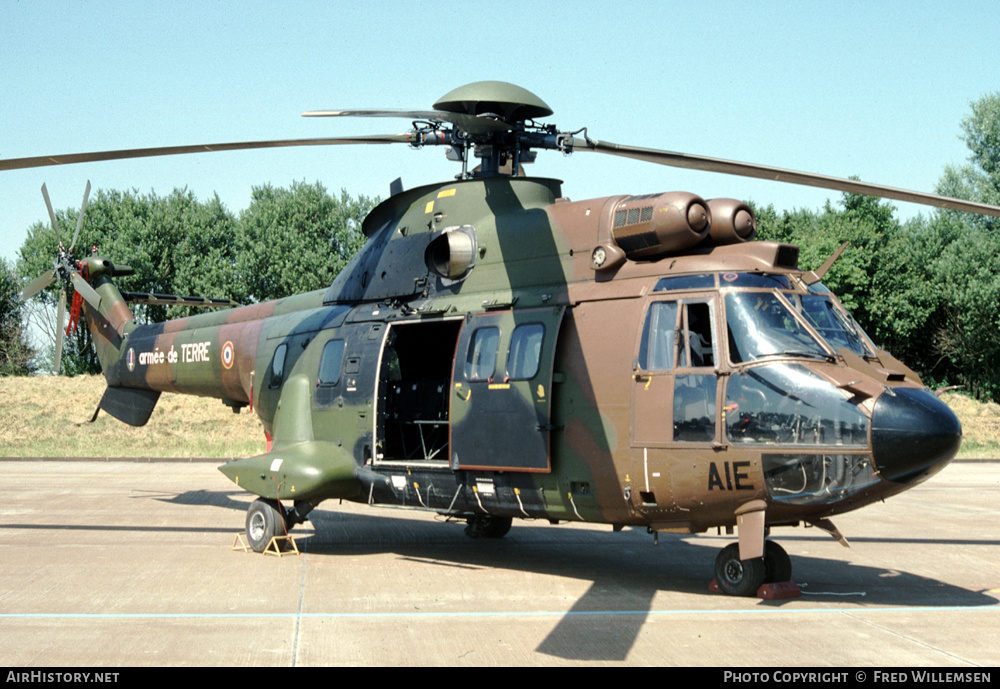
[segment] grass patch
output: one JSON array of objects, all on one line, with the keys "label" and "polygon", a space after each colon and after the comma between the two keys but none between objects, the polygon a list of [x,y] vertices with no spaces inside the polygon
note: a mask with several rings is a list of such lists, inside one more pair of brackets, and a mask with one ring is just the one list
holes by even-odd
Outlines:
[{"label": "grass patch", "polygon": [[265,447],[263,428],[257,417],[245,409],[238,416],[216,399],[163,393],[148,424],[138,428],[128,426],[102,412],[93,424],[86,423],[93,414],[106,387],[103,376],[78,376],[72,377],[33,376],[0,378],[0,457],[205,457],[222,459],[263,454]]},{"label": "grass patch", "polygon": [[956,414],[962,423],[963,435],[963,443],[958,455],[959,458],[1000,458],[1000,404],[992,402],[981,402],[959,393],[950,392],[942,394],[941,398]]},{"label": "grass patch", "polygon": [[[265,451],[263,429],[256,416],[245,409],[238,416],[216,399],[163,393],[147,426],[135,428],[122,423],[102,412],[93,424],[87,423],[105,390],[104,376],[78,376],[70,378],[49,376],[26,377],[0,377],[0,457],[202,457],[224,459],[257,455]],[[964,438],[959,458],[1000,458],[1000,404],[979,402],[959,393],[951,392],[941,396],[962,421]]]}]

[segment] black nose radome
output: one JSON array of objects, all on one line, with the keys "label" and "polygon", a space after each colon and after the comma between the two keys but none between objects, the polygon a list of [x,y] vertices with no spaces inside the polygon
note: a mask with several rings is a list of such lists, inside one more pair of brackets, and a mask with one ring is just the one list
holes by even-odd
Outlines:
[{"label": "black nose radome", "polygon": [[900,483],[920,482],[940,470],[957,454],[961,441],[961,424],[950,408],[926,389],[896,388],[882,394],[876,402],[872,418],[872,434],[873,460],[881,476],[885,479]]}]

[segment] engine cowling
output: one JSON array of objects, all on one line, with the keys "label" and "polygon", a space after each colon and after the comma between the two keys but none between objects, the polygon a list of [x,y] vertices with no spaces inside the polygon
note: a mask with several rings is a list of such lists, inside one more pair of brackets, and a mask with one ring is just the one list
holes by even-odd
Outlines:
[{"label": "engine cowling", "polygon": [[712,221],[709,233],[709,240],[713,246],[740,243],[753,240],[757,230],[757,221],[751,208],[745,203],[736,199],[722,198],[708,200],[707,205],[710,210]]},{"label": "engine cowling", "polygon": [[644,260],[691,248],[705,239],[712,225],[712,214],[706,202],[696,195],[686,192],[668,192],[662,194],[626,197],[617,203],[611,215],[612,226],[611,233],[614,242],[630,260]]}]

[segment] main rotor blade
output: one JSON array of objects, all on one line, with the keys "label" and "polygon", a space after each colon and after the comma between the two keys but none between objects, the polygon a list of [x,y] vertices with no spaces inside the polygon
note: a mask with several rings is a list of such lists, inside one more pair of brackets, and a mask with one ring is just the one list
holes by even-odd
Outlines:
[{"label": "main rotor blade", "polygon": [[334,145],[408,143],[416,140],[409,134],[405,134],[328,138],[279,140],[174,146],[149,148],[132,149],[10,159],[0,159],[0,171],[59,165],[184,154],[302,146],[315,146]]},{"label": "main rotor blade", "polygon": [[99,310],[101,302],[101,296],[81,277],[79,273],[73,272],[71,278],[73,285],[76,290],[95,310]]},{"label": "main rotor blade", "polygon": [[20,297],[22,301],[26,301],[42,290],[46,288],[56,280],[56,271],[46,272],[40,275],[27,285],[21,293]]},{"label": "main rotor blade", "polygon": [[82,226],[89,196],[91,189],[91,184],[88,179],[86,186],[82,204],[78,219],[76,230],[69,248],[70,254],[75,246],[75,245]]},{"label": "main rotor blade", "polygon": [[588,139],[574,138],[574,150],[588,150],[635,159],[667,166],[736,175],[879,197],[973,213],[1000,217],[1000,207],[991,205],[853,180],[760,165],[668,151],[630,146]]},{"label": "main rotor blade", "polygon": [[500,120],[461,113],[455,113],[440,111],[430,111],[363,109],[357,110],[324,110],[310,111],[302,113],[302,117],[387,117],[429,121],[433,123],[450,123],[465,131],[474,134],[484,134],[494,132],[503,132],[511,130],[511,126]]},{"label": "main rotor blade", "polygon": [[41,190],[44,199],[47,207],[53,229],[54,229],[57,245],[62,248],[61,238],[60,237],[57,220],[48,194],[46,185],[43,183]]},{"label": "main rotor blade", "polygon": [[63,341],[65,334],[63,331],[67,296],[65,288],[61,288],[57,311],[57,321],[55,351],[54,364],[54,371],[57,376],[60,371]]}]

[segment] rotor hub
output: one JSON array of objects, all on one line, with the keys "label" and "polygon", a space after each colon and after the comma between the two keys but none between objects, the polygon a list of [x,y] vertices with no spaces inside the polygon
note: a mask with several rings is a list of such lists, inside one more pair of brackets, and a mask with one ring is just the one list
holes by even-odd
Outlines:
[{"label": "rotor hub", "polygon": [[433,107],[440,111],[478,116],[494,114],[506,122],[519,122],[529,119],[553,115],[553,110],[535,94],[517,85],[500,81],[481,81],[465,85],[451,91],[437,101]]}]

